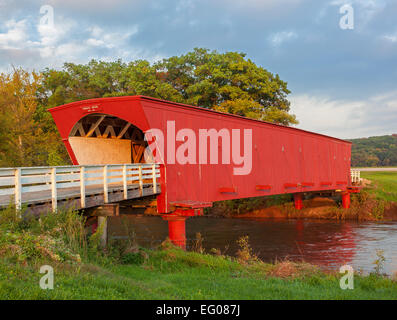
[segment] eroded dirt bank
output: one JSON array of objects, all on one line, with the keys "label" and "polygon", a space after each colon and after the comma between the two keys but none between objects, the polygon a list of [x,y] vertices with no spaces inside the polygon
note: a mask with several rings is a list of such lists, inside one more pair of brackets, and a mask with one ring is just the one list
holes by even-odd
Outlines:
[{"label": "eroded dirt bank", "polygon": [[234,218],[257,218],[308,219],[325,219],[348,220],[373,221],[397,221],[397,204],[392,202],[386,202],[373,199],[365,195],[361,197],[352,199],[352,205],[350,209],[343,209],[332,199],[321,197],[316,197],[312,199],[304,201],[304,208],[301,210],[296,210],[291,202],[280,205],[272,206],[265,208],[253,210],[243,214],[233,215]]}]

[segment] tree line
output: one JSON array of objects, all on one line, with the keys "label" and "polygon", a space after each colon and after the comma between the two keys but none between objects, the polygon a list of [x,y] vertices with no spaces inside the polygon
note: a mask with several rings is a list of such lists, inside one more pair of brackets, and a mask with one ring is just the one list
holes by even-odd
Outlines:
[{"label": "tree line", "polygon": [[109,62],[93,60],[86,64],[65,63],[61,69],[46,68],[40,72],[31,72],[18,68],[9,73],[0,73],[0,166],[33,166],[48,165],[52,166],[70,164],[68,156],[49,112],[49,108],[84,99],[131,95],[143,95],[198,106],[248,117],[286,125],[298,123],[295,116],[289,113],[290,103],[287,98],[289,92],[286,82],[281,80],[278,76],[257,65],[242,53],[234,52],[221,53],[201,48],[197,48],[190,52],[151,63],[145,60],[137,60],[126,63],[121,60]]},{"label": "tree line", "polygon": [[353,143],[352,148],[352,158],[351,162],[353,167],[367,167],[390,166],[397,166],[397,134],[392,134],[394,135],[378,136],[366,138],[355,139],[349,140]]}]

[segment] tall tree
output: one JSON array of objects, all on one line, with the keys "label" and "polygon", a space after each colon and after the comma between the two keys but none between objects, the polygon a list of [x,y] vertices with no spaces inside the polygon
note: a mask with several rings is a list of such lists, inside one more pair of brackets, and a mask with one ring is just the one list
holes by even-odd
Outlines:
[{"label": "tall tree", "polygon": [[[49,118],[41,122],[37,96],[38,89],[41,84],[41,79],[40,75],[34,72],[30,73],[21,69],[16,69],[10,74],[0,74],[0,166],[24,166],[45,165],[51,162],[51,158],[56,159],[59,154],[58,150],[59,138],[55,136],[55,132],[46,132],[46,128],[43,124],[48,122]],[[64,158],[62,160],[58,162],[64,162]]]},{"label": "tall tree", "polygon": [[171,57],[152,64],[144,60],[138,60],[126,64],[119,60],[112,62],[91,61],[86,65],[66,63],[61,71],[48,69],[43,72],[44,78],[42,90],[49,107],[84,99],[99,97],[127,95],[145,95],[172,101],[195,105],[257,119],[279,123],[286,125],[297,123],[295,116],[289,113],[290,105],[287,96],[290,92],[287,87],[287,83],[281,80],[278,75],[273,74],[246,58],[244,53],[230,52],[220,53],[206,49],[197,48],[184,55]]},{"label": "tall tree", "polygon": [[172,57],[155,64],[156,70],[164,75],[162,80],[173,86],[182,96],[186,103],[257,119],[279,123],[287,125],[297,123],[295,116],[290,114],[290,104],[286,97],[290,92],[287,88],[287,83],[281,80],[278,75],[274,75],[245,57],[243,53],[232,52],[220,53],[206,49],[198,48],[184,55]]}]

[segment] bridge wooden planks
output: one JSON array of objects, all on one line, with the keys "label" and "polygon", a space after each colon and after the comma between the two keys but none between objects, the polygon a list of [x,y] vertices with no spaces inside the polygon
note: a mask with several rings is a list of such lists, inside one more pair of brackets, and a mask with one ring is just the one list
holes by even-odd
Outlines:
[{"label": "bridge wooden planks", "polygon": [[[46,202],[51,202],[51,190],[45,190],[47,191],[31,192],[22,194],[22,203],[28,205],[41,203]],[[58,195],[57,197],[58,201],[70,199],[80,198],[80,187],[75,187],[73,188],[67,188],[58,190]],[[94,185],[92,186],[86,186],[86,196],[87,198],[94,195],[103,194],[103,185]],[[14,203],[13,196],[0,196],[0,207],[4,207],[8,206],[10,202]],[[116,186],[109,186],[108,191],[110,193],[118,191],[123,191],[123,185],[118,185]],[[139,184],[135,184],[133,185],[128,185],[127,187],[128,191],[133,190],[139,190]],[[140,195],[136,196],[130,196],[131,192],[127,192],[127,200],[140,197]],[[143,184],[143,188],[149,189],[153,189],[151,184]],[[146,195],[151,195],[158,194],[159,191],[155,193],[149,190],[146,190]],[[158,190],[160,187],[158,184],[157,186]]]},{"label": "bridge wooden planks", "polygon": [[[153,193],[153,184],[144,184],[142,192],[138,185],[128,185],[127,199],[125,199],[123,186],[115,186],[109,187],[109,202],[122,202],[120,201],[135,199],[161,193],[161,189],[159,183],[157,186],[157,193]],[[47,211],[51,211],[52,207],[51,196],[51,191],[45,192],[35,192],[35,194],[24,194],[23,199],[23,204],[28,206],[28,211],[38,212]],[[62,190],[58,195],[57,202],[59,208],[63,208],[84,209],[81,207],[80,194],[80,188],[76,187],[77,188],[70,188]],[[105,204],[104,200],[103,187],[89,186],[86,191],[86,199],[85,208],[95,207]],[[0,196],[0,209],[8,206],[9,204],[14,202],[13,197],[5,196]],[[39,195],[42,200],[37,199]]]},{"label": "bridge wooden planks", "polygon": [[6,207],[11,203],[17,205],[28,206],[29,210],[37,212],[45,210],[55,211],[59,206],[78,209],[99,206],[107,203],[118,202],[161,193],[158,181],[160,174],[159,166],[155,164],[128,164],[124,165],[108,165],[52,167],[20,168],[0,168],[0,208]]}]

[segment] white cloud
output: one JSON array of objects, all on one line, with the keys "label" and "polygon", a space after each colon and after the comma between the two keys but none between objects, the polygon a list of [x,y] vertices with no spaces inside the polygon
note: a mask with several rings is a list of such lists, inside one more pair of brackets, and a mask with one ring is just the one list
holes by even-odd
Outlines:
[{"label": "white cloud", "polygon": [[380,95],[376,95],[364,100],[355,100],[353,101],[332,99],[327,97],[323,97],[306,95],[296,95],[291,97],[291,112],[295,114],[300,122],[299,128],[341,138],[351,138],[364,137],[387,134],[397,133],[397,90]]},{"label": "white cloud", "polygon": [[389,41],[393,43],[397,42],[397,32],[393,33],[395,34],[387,34],[382,36],[383,39]]},{"label": "white cloud", "polygon": [[[8,69],[8,65],[17,63],[27,68],[57,67],[61,66],[66,61],[79,63],[83,63],[92,58],[96,58],[106,60],[113,60],[117,58],[136,58],[153,57],[147,51],[144,55],[138,56],[143,51],[134,49],[129,43],[129,38],[138,33],[138,26],[136,25],[125,27],[120,31],[113,31],[105,30],[97,26],[83,29],[76,21],[69,19],[65,19],[63,16],[57,15],[53,25],[49,24],[34,24],[26,19],[18,21],[10,20],[1,25],[4,32],[0,34],[0,54],[3,63],[0,67],[4,70]],[[21,62],[24,56],[27,64]],[[35,57],[35,61],[26,57]]]},{"label": "white cloud", "polygon": [[89,28],[88,29],[88,30],[94,38],[98,38],[99,37],[103,34],[103,29],[98,26],[94,26]]},{"label": "white cloud", "polygon": [[109,49],[120,48],[129,38],[138,33],[138,25],[133,25],[133,26],[128,28],[128,29],[121,32],[106,32],[97,26],[91,27],[87,30],[91,33],[91,38],[87,39],[86,43],[90,46],[99,47],[103,47]]},{"label": "white cloud", "polygon": [[227,2],[227,6],[231,5],[239,8],[261,10],[269,10],[278,8],[282,7],[286,11],[290,8],[298,6],[306,0],[247,0],[243,1],[239,0],[225,0],[222,2]]},{"label": "white cloud", "polygon": [[56,45],[59,42],[66,36],[70,33],[70,31],[76,28],[76,23],[72,20],[66,20],[61,17],[58,17],[53,26],[46,24],[39,24],[37,28],[41,39],[40,38],[41,45],[46,46]]},{"label": "white cloud", "polygon": [[194,1],[192,0],[179,0],[177,3],[175,8],[177,12],[191,11],[194,10],[195,6]]},{"label": "white cloud", "polygon": [[[48,58],[60,53],[58,49],[61,44],[68,41],[68,37],[72,31],[76,29],[77,25],[74,21],[69,19],[67,20],[60,16],[55,21],[54,25],[40,24],[36,27],[40,37],[39,43],[36,44],[40,53],[43,58]],[[65,54],[61,53],[61,57]]]},{"label": "white cloud", "polygon": [[281,31],[283,32],[279,32],[272,34],[269,38],[269,39],[273,46],[277,47],[281,45],[286,42],[296,39],[299,36],[293,31]]},{"label": "white cloud", "polygon": [[81,55],[87,51],[87,47],[83,45],[76,42],[68,42],[70,43],[65,43],[60,45],[56,47],[54,51],[54,55],[57,57],[61,57],[62,61],[75,61],[79,59]]},{"label": "white cloud", "polygon": [[105,44],[103,40],[96,39],[92,38],[88,38],[90,39],[86,39],[88,40],[86,41],[89,46],[90,46],[98,47],[105,46]]},{"label": "white cloud", "polygon": [[10,20],[5,23],[5,28],[8,30],[4,33],[0,33],[0,49],[17,49],[26,45],[24,43],[28,37],[27,32],[27,20],[14,21],[16,20]]},{"label": "white cloud", "polygon": [[128,6],[136,5],[142,2],[142,0],[111,0],[113,1],[105,0],[83,0],[85,1],[77,0],[47,0],[46,3],[55,7],[74,9],[81,10],[91,10],[89,11],[107,10],[108,11],[113,9],[122,8]]}]

